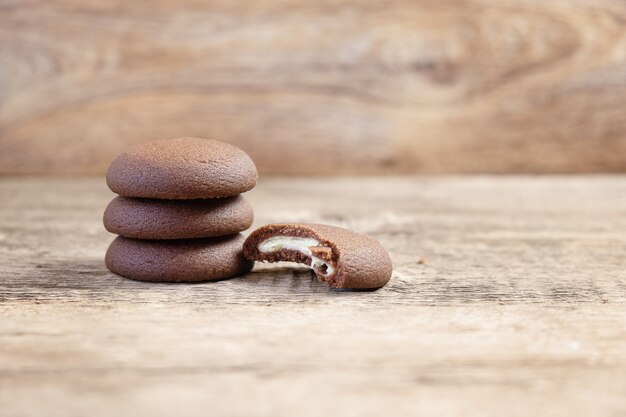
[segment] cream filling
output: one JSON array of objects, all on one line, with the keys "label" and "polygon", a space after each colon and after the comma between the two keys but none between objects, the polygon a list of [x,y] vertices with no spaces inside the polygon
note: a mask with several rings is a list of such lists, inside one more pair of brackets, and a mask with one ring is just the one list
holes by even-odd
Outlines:
[{"label": "cream filling", "polygon": [[320,268],[325,266],[325,271],[323,275],[328,276],[333,274],[335,270],[333,266],[321,259],[313,256],[310,246],[320,246],[319,242],[316,239],[310,238],[283,236],[274,236],[265,240],[258,245],[258,248],[261,253],[266,253],[275,252],[283,249],[295,251],[299,252],[311,258],[311,268]]}]

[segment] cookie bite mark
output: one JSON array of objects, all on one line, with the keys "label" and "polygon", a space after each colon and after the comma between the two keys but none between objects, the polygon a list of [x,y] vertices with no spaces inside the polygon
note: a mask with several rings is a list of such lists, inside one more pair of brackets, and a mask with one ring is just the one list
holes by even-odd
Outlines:
[{"label": "cookie bite mark", "polygon": [[327,225],[311,224],[272,224],[260,228],[253,232],[244,243],[244,256],[251,260],[270,262],[287,261],[303,263],[311,267],[319,279],[334,288],[359,289],[369,289],[383,287],[391,277],[392,267],[388,254],[377,241],[372,238],[349,230]]},{"label": "cookie bite mark", "polygon": [[[336,272],[335,260],[331,248],[323,245],[316,239],[303,237],[291,236],[273,236],[266,239],[258,244],[258,250],[260,254],[275,254],[278,260],[288,260],[293,262],[297,262],[308,263],[321,280],[325,281],[330,279]],[[306,258],[303,262],[301,254]]]}]

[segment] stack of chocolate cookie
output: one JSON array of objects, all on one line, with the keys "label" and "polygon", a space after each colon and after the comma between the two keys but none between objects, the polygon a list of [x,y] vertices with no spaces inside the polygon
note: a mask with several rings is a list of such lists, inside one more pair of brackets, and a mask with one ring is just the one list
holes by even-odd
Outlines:
[{"label": "stack of chocolate cookie", "polygon": [[119,235],[110,245],[105,260],[107,267],[113,272],[135,280],[158,282],[197,282],[229,278],[251,271],[252,262],[243,258],[242,249],[244,238],[240,232],[251,226],[253,219],[252,207],[240,194],[253,188],[258,177],[255,165],[246,153],[231,145],[213,140],[194,138],[180,138],[145,143],[131,147],[115,159],[107,171],[107,183],[110,189],[120,195],[111,201],[104,214],[104,225],[108,231]]}]

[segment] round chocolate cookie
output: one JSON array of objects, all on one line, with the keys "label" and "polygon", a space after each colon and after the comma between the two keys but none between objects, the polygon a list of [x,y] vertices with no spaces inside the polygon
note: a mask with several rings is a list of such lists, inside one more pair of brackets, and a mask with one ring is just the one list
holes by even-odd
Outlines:
[{"label": "round chocolate cookie", "polygon": [[175,139],[147,142],[130,147],[116,158],[109,167],[106,177],[109,188],[121,196],[163,199],[183,199],[216,198],[234,196],[249,190],[255,186],[258,174],[254,163],[244,151],[232,145],[214,140],[184,137]]},{"label": "round chocolate cookie", "polygon": [[357,289],[372,289],[384,286],[392,276],[392,264],[389,255],[379,242],[371,237],[347,229],[321,224],[270,224],[255,230],[244,243],[244,254],[247,259],[268,262],[288,261],[304,263],[311,267],[319,279],[334,288]]},{"label": "round chocolate cookie", "polygon": [[252,262],[245,259],[242,253],[243,235],[239,234],[224,237],[178,240],[143,240],[121,237],[117,237],[108,248],[105,259],[106,266],[112,272],[134,280],[153,282],[201,282],[229,278],[244,274],[250,271],[252,267]]},{"label": "round chocolate cookie", "polygon": [[253,221],[253,210],[249,203],[241,196],[220,199],[166,200],[147,199],[126,197],[117,197],[110,202],[104,213],[104,226],[109,232],[126,237],[144,239],[178,239],[222,236],[237,233],[249,228]]}]

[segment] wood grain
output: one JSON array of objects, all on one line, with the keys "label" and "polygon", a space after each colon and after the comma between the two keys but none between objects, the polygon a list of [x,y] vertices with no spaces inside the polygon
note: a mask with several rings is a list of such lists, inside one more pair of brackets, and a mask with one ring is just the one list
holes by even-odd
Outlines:
[{"label": "wood grain", "polygon": [[252,155],[263,174],[464,173],[510,173],[626,172],[626,3],[621,0],[432,0],[369,2],[353,0],[206,1],[188,0],[135,1],[31,0],[0,0],[0,173],[102,173],[115,155],[128,145],[150,139],[190,135],[216,138],[239,145]]},{"label": "wood grain", "polygon": [[133,282],[107,272],[102,260],[111,237],[101,226],[101,214],[112,195],[101,180],[0,179],[0,412],[3,416],[214,415],[291,416],[295,415],[372,416],[386,415],[483,416],[624,416],[626,412],[626,177],[522,177],[318,179],[264,179],[248,196],[256,211],[255,226],[276,221],[315,221],[347,226],[376,236],[389,250],[396,270],[388,286],[375,292],[332,292],[301,267],[262,265],[246,277],[197,285],[164,285]]}]

